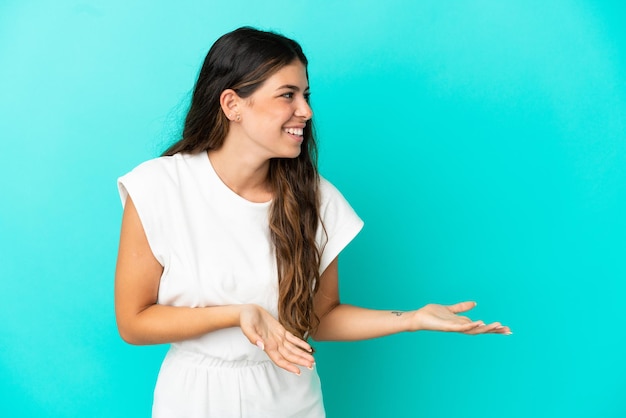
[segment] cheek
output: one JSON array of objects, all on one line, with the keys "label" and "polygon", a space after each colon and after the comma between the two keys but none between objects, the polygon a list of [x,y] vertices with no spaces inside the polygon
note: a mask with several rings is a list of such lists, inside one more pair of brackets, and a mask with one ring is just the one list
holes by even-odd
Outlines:
[{"label": "cheek", "polygon": [[287,113],[278,109],[275,109],[270,111],[265,112],[261,115],[259,115],[258,121],[260,125],[264,126],[268,129],[282,129],[283,125],[290,119]]},{"label": "cheek", "polygon": [[[289,121],[293,113],[287,106],[282,106],[278,103],[257,103],[253,112],[249,116],[248,121],[255,129],[264,130],[268,133],[274,133],[278,130],[282,131],[282,127]],[[256,132],[259,134],[263,134],[263,132]]]}]

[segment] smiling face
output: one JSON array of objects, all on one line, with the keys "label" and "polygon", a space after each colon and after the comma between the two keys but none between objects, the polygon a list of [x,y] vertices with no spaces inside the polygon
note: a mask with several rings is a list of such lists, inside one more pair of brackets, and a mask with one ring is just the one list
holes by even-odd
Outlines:
[{"label": "smiling face", "polygon": [[303,140],[303,132],[307,122],[312,116],[312,111],[308,103],[309,91],[306,69],[302,63],[298,61],[283,67],[266,80],[250,97],[239,100],[236,112],[240,117],[240,121],[234,122],[231,132],[264,159],[277,158],[296,158],[300,153]]}]

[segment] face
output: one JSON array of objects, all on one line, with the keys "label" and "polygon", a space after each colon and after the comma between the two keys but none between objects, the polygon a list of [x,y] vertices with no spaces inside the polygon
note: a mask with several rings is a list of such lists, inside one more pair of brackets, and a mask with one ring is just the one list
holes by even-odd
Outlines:
[{"label": "face", "polygon": [[295,158],[300,154],[304,128],[312,116],[312,111],[308,103],[309,93],[308,82],[304,65],[298,61],[280,69],[265,81],[250,97],[241,100],[239,111],[241,119],[237,124],[238,131],[242,134],[241,138],[248,144],[261,156],[266,159],[273,158]]}]

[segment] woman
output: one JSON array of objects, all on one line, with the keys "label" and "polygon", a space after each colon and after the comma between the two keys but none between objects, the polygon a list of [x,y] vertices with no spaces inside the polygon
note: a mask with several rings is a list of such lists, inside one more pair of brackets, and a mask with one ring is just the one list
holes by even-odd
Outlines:
[{"label": "woman", "polygon": [[352,340],[372,338],[404,331],[433,330],[461,332],[469,334],[489,333],[510,334],[510,329],[497,323],[487,324],[456,315],[474,307],[473,301],[450,306],[428,305],[414,312],[373,311],[339,303],[337,256],[362,228],[362,222],[339,192],[317,173],[315,140],[313,135],[306,58],[297,42],[276,34],[242,27],[221,37],[210,49],[197,80],[181,140],[169,148],[162,157],[144,163],[118,181],[124,209],[115,285],[116,316],[121,337],[130,344],[172,344],[160,371],[154,396],[153,417],[219,417],[242,416],[285,417],[324,417],[323,401],[309,338],[317,340]]}]

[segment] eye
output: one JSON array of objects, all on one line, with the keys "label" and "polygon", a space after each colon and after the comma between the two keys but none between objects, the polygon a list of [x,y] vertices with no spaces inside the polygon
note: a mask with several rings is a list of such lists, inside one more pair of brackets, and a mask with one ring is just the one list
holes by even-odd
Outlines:
[{"label": "eye", "polygon": [[310,101],[310,99],[311,93],[307,92],[305,93],[304,94],[304,98],[308,104]]},{"label": "eye", "polygon": [[293,99],[294,95],[294,93],[292,92],[287,92],[289,93],[285,93],[281,95],[283,97],[289,99]]}]

